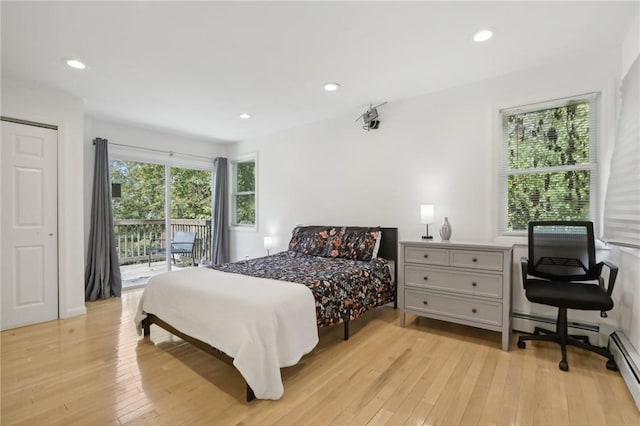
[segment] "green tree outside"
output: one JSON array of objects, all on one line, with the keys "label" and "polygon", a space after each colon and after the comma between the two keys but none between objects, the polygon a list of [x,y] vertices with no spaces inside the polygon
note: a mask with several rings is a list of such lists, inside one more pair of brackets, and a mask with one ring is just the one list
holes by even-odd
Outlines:
[{"label": "green tree outside", "polygon": [[255,161],[247,161],[245,162],[237,162],[236,167],[235,209],[236,213],[235,224],[244,225],[251,225],[255,224]]},{"label": "green tree outside", "polygon": [[[113,200],[113,219],[163,219],[165,215],[165,166],[155,164],[130,161],[114,160],[111,164],[111,182],[121,183],[121,197]],[[211,171],[180,168],[171,168],[171,217],[175,219],[211,219]]]},{"label": "green tree outside", "polygon": [[[507,189],[508,195],[507,230],[526,230],[530,220],[588,220],[591,170],[584,169],[566,170],[566,166],[588,166],[590,159],[590,142],[589,127],[590,119],[589,102],[584,102],[561,107],[514,114],[505,117],[507,131],[508,165]],[[554,167],[563,169],[555,172]],[[526,170],[522,175],[516,172]],[[535,169],[544,169],[539,172]]]}]

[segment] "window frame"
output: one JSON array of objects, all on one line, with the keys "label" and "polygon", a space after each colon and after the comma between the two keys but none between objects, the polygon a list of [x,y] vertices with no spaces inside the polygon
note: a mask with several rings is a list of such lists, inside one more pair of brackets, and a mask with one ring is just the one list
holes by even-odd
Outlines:
[{"label": "window frame", "polygon": [[[596,222],[596,218],[598,190],[598,176],[597,151],[600,135],[599,129],[601,120],[600,109],[601,94],[597,92],[589,93],[533,103],[521,106],[499,109],[500,148],[499,186],[498,209],[499,213],[498,228],[498,234],[502,236],[510,236],[523,237],[527,235],[527,230],[508,230],[508,181],[510,176],[528,174],[553,173],[561,173],[576,170],[586,170],[590,171],[589,180],[589,198],[588,217],[584,219]],[[508,137],[505,124],[508,116],[553,108],[565,107],[572,104],[589,102],[589,162],[582,164],[522,169],[509,169],[509,154]]]},{"label": "window frame", "polygon": [[[229,193],[230,201],[229,199],[230,227],[231,230],[240,231],[258,231],[258,156],[257,152],[238,156],[230,161],[229,174],[230,189]],[[254,195],[254,224],[241,224],[237,223],[237,196],[242,195]],[[254,191],[249,191],[237,192],[237,166],[241,163],[250,163],[254,162]]]}]

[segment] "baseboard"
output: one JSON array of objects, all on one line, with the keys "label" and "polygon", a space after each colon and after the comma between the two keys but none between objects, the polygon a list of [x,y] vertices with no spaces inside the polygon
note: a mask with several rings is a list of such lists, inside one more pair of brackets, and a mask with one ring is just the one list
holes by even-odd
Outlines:
[{"label": "baseboard", "polygon": [[640,411],[640,355],[625,335],[621,332],[616,331],[610,335],[609,343],[609,347],[614,356],[616,363],[621,374],[635,402],[638,411]]},{"label": "baseboard", "polygon": [[78,307],[71,309],[67,310],[65,313],[61,313],[60,316],[61,319],[66,318],[68,318],[81,315],[86,315],[87,311],[86,306],[81,306],[83,307]]}]

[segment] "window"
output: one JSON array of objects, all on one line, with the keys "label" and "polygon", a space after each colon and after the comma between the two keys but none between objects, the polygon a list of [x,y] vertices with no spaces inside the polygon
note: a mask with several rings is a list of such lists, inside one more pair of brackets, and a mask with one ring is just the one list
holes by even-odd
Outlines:
[{"label": "window", "polygon": [[502,213],[501,230],[503,234],[520,233],[527,230],[529,220],[592,220],[595,210],[595,195],[596,173],[595,152],[597,128],[596,94],[582,96],[501,111],[503,130],[503,148],[501,181],[502,191]]},{"label": "window", "polygon": [[232,162],[232,222],[232,226],[256,228],[256,216],[256,155],[237,160]]}]

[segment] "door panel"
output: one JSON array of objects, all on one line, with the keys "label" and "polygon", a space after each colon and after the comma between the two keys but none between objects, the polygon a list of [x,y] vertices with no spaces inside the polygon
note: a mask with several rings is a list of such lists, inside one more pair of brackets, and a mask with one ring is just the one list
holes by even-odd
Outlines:
[{"label": "door panel", "polygon": [[57,132],[53,130],[2,121],[2,149],[1,153],[2,171],[2,250],[1,254],[2,318],[1,326],[2,330],[58,318],[57,189]]},{"label": "door panel", "polygon": [[14,201],[14,227],[41,227],[44,225],[42,204],[44,196],[43,190],[44,182],[43,169],[37,169],[16,167],[14,170],[14,180],[15,184]]}]

